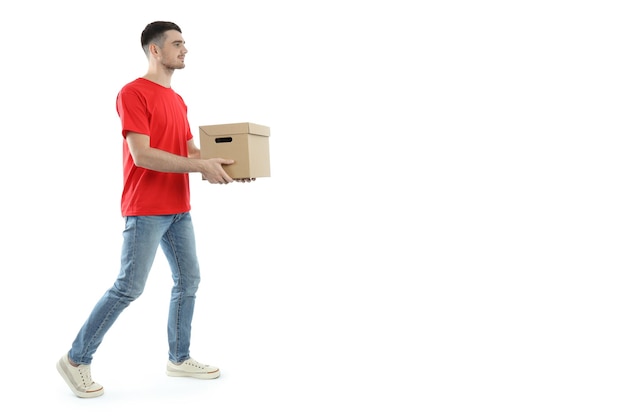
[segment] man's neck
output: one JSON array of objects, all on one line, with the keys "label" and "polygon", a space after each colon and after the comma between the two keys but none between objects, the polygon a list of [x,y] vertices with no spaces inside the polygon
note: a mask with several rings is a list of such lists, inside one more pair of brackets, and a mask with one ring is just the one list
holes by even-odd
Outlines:
[{"label": "man's neck", "polygon": [[174,70],[169,70],[164,72],[162,71],[152,71],[150,70],[142,77],[148,80],[160,85],[166,88],[171,88],[171,80]]}]

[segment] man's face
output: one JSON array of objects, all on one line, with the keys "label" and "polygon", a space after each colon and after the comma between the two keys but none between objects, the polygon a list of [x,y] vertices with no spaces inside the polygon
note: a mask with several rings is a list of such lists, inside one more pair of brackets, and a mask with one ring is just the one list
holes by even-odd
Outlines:
[{"label": "man's face", "polygon": [[168,69],[174,70],[175,69],[181,69],[185,67],[184,59],[187,52],[184,40],[181,33],[175,30],[170,30],[165,33],[166,37],[161,50],[161,64]]}]

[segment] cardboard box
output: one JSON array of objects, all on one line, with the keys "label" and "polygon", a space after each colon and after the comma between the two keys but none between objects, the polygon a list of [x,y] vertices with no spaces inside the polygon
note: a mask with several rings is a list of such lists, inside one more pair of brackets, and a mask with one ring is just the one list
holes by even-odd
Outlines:
[{"label": "cardboard box", "polygon": [[270,131],[269,127],[251,123],[235,123],[233,124],[205,125],[199,127],[201,156],[204,160],[216,157],[235,160],[234,164],[222,166],[232,179],[270,177],[269,141]]}]

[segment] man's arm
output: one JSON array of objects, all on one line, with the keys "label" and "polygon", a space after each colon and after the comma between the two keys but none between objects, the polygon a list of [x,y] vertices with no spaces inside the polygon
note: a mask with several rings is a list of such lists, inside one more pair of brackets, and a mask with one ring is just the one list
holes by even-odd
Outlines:
[{"label": "man's arm", "polygon": [[188,154],[189,158],[198,159],[202,158],[201,157],[201,151],[195,144],[194,140],[192,139],[187,142],[188,148]]},{"label": "man's arm", "polygon": [[194,145],[188,143],[188,147],[192,147],[189,157],[180,156],[158,149],[150,147],[150,140],[149,136],[132,132],[128,132],[126,139],[131,155],[136,166],[156,171],[178,173],[184,173],[199,172],[211,183],[217,183],[226,184],[234,181],[224,170],[222,165],[232,164],[234,161],[221,158],[204,159],[200,159],[200,150]]}]

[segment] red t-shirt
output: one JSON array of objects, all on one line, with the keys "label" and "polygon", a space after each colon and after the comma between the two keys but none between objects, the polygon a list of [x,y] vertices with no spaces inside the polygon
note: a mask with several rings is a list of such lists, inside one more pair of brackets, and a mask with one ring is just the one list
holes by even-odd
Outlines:
[{"label": "red t-shirt", "polygon": [[138,167],[134,163],[125,139],[128,132],[134,132],[150,136],[150,146],[178,155],[188,157],[187,143],[192,137],[187,115],[187,107],[181,96],[172,90],[143,78],[139,78],[123,86],[117,97],[117,111],[121,121],[123,141],[123,190],[121,200],[122,216],[163,215],[182,213],[190,210],[189,174],[183,173],[165,173]]}]

